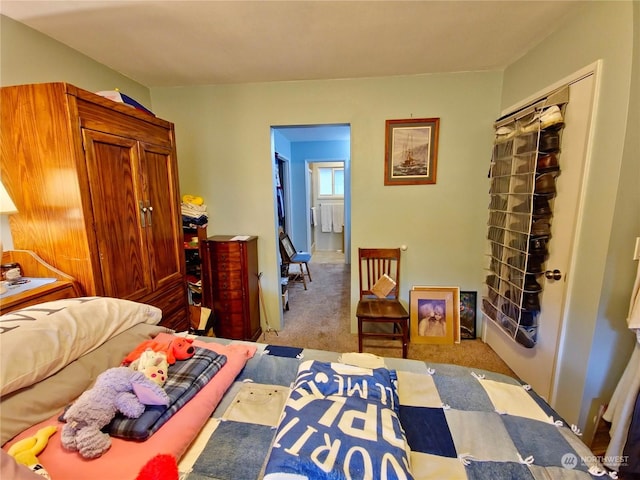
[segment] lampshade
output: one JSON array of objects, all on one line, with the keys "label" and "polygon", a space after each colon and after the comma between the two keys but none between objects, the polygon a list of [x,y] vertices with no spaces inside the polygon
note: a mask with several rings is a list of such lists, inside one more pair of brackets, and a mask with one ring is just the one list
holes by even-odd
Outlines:
[{"label": "lampshade", "polygon": [[0,214],[5,214],[16,213],[17,209],[14,203],[3,185],[0,181]]}]

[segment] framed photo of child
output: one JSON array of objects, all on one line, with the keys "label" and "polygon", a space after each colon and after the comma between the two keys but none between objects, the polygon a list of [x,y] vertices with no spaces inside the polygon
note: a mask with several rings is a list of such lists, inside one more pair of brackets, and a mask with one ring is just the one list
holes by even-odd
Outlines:
[{"label": "framed photo of child", "polygon": [[438,287],[414,286],[410,292],[410,333],[411,343],[422,344],[452,344],[460,342],[460,292],[458,287]]}]

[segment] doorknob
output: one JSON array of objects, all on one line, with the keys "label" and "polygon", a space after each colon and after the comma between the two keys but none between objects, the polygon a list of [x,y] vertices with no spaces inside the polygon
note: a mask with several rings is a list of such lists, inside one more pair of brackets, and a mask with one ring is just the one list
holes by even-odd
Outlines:
[{"label": "doorknob", "polygon": [[563,277],[561,273],[558,269],[554,269],[553,271],[549,270],[545,271],[545,277],[548,279],[559,280]]}]

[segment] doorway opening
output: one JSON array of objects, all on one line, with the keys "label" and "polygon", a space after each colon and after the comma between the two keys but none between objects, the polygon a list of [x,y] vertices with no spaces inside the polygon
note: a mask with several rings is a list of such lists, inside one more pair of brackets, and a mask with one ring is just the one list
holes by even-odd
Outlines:
[{"label": "doorway opening", "polygon": [[[282,126],[272,126],[273,140],[273,148],[272,157],[275,162],[275,183],[274,188],[278,211],[278,227],[288,234],[297,249],[312,253],[316,250],[342,250],[345,254],[345,262],[349,264],[350,214],[350,126],[346,124]],[[344,210],[332,209],[336,216],[331,217],[331,232],[326,231],[323,233],[341,233],[344,238],[344,245],[340,242],[341,248],[335,248],[337,240],[317,242],[314,228],[319,227],[320,232],[329,228],[328,210],[323,219],[319,211],[320,204],[344,204]],[[340,232],[340,224],[343,220],[344,229]]]},{"label": "doorway opening", "polygon": [[344,173],[345,161],[325,162],[314,162],[306,162],[309,209],[310,218],[307,227],[308,244],[312,246],[310,251],[326,260],[344,258],[345,247],[344,192]]},{"label": "doorway opening", "polygon": [[[292,125],[272,127],[272,158],[274,162],[274,192],[277,211],[276,226],[276,236],[283,232],[287,234],[298,251],[310,252],[311,256],[311,278],[316,263],[318,268],[331,263],[340,263],[348,268],[350,244],[350,124],[322,124],[318,125]],[[328,295],[321,282],[308,282],[307,290],[298,291],[291,288],[289,300],[289,310],[282,309],[282,320],[295,321],[296,296],[300,304],[311,296],[322,299]],[[281,258],[278,239],[276,239],[277,258]],[[287,275],[283,268],[282,275]]]}]

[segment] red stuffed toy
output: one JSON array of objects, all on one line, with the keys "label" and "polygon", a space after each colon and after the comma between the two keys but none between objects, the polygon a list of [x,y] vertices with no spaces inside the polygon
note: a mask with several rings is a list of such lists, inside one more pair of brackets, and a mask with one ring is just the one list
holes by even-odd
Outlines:
[{"label": "red stuffed toy", "polygon": [[163,352],[166,354],[168,363],[172,365],[178,360],[184,360],[193,357],[195,350],[192,344],[194,340],[181,337],[177,337],[171,341],[163,343],[153,340],[147,340],[138,345],[135,349],[126,356],[122,363],[122,366],[128,366],[135,360],[139,358],[142,353],[148,349],[158,352]]},{"label": "red stuffed toy", "polygon": [[179,474],[176,458],[168,454],[159,454],[149,460],[141,470],[135,480],[178,480]]}]

